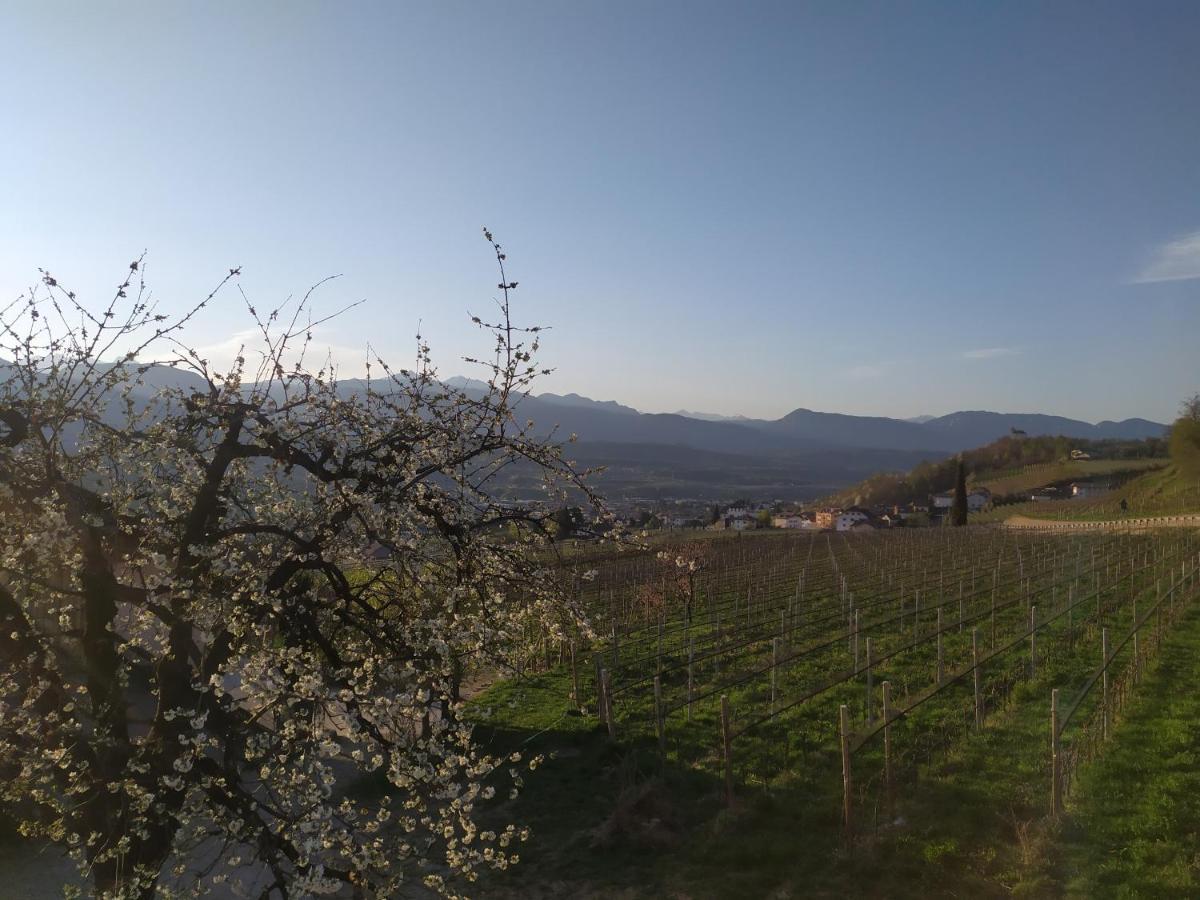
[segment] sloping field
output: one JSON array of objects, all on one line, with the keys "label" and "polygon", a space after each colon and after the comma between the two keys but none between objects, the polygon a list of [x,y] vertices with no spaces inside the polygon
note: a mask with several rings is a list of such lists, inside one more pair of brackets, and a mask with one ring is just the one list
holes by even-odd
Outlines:
[{"label": "sloping field", "polygon": [[[1115,490],[1098,497],[1084,500],[1057,500],[1004,505],[971,517],[972,522],[996,522],[1019,516],[1032,518],[1071,521],[1107,521],[1200,513],[1200,482],[1187,480],[1172,465],[1143,474]],[[1120,508],[1122,499],[1127,504],[1125,509]]]},{"label": "sloping field", "polygon": [[[1158,533],[1050,533],[949,527],[859,535],[749,536],[662,548],[665,552],[593,560],[585,593],[597,624],[595,637],[547,647],[525,677],[498,684],[477,699],[478,734],[495,749],[547,756],[507,815],[534,827],[519,867],[482,885],[485,897],[891,897],[1039,895],[1049,885],[1051,771],[1067,798],[1092,759],[1102,755],[1101,723],[1114,721],[1158,647],[1200,596],[1200,533],[1182,529]],[[1051,695],[1060,692],[1059,763],[1051,765]]]},{"label": "sloping field", "polygon": [[1167,464],[1164,459],[1132,459],[1128,460],[1073,460],[1029,466],[1013,471],[972,482],[973,486],[984,487],[997,496],[1003,496],[1030,491],[1040,486],[1067,480],[1083,480],[1161,468]]}]

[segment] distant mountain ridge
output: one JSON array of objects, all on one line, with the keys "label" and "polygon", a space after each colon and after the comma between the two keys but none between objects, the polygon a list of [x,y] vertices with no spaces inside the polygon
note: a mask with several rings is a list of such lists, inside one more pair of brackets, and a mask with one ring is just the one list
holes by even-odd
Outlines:
[{"label": "distant mountain ridge", "polygon": [[[775,421],[681,410],[675,413],[644,413],[614,401],[599,401],[573,393],[564,395],[544,393],[522,399],[522,412],[540,426],[552,421],[587,441],[681,444],[700,450],[746,454],[794,449],[834,448],[919,451],[945,454],[980,446],[1018,430],[1031,436],[1058,435],[1082,439],[1139,439],[1162,436],[1168,426],[1141,418],[1096,423],[1039,413],[1000,413],[982,410],[960,411],[941,416],[920,416],[908,419],[823,412],[800,407]],[[467,379],[452,379],[449,383],[465,388]]]},{"label": "distant mountain ridge", "polygon": [[[962,411],[922,421],[821,412],[800,407],[777,420],[673,414],[644,413],[614,401],[599,401],[572,393],[562,395],[549,393],[519,398],[514,409],[520,419],[533,421],[535,433],[561,440],[578,436],[571,454],[586,459],[589,465],[613,465],[614,488],[619,468],[621,491],[625,496],[723,496],[729,492],[761,490],[764,496],[797,496],[792,491],[818,494],[859,480],[876,471],[909,469],[922,459],[934,460],[992,442],[1016,429],[1031,436],[1058,435],[1082,439],[1138,439],[1163,436],[1167,426],[1140,418],[1092,423],[1052,415]],[[155,366],[147,374],[146,390],[169,386],[204,388],[201,379],[184,371]],[[456,376],[444,383],[472,395],[486,390],[485,382]],[[348,396],[366,389],[362,380],[342,381],[339,391]]]}]

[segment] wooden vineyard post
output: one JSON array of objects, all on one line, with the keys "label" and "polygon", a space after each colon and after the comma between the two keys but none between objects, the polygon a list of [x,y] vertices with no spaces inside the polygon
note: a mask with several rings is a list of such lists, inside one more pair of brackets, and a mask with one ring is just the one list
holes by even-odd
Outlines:
[{"label": "wooden vineyard post", "polygon": [[1106,741],[1109,733],[1109,700],[1108,647],[1108,630],[1105,626],[1102,630],[1102,735]]},{"label": "wooden vineyard post", "polygon": [[770,696],[771,710],[774,711],[776,702],[777,692],[777,672],[778,660],[779,638],[772,638],[771,668],[770,671]]},{"label": "wooden vineyard post", "polygon": [[1062,813],[1062,770],[1059,728],[1059,689],[1054,688],[1051,695],[1051,816],[1056,818]]},{"label": "wooden vineyard post", "polygon": [[723,765],[724,771],[725,795],[727,807],[732,808],[734,804],[732,760],[732,754],[731,750],[732,740],[728,696],[722,693],[720,703]]},{"label": "wooden vineyard post", "polygon": [[661,677],[656,675],[653,682],[656,731],[660,757],[665,764],[666,750],[665,725],[663,715],[663,710],[661,684]]},{"label": "wooden vineyard post", "polygon": [[991,646],[993,650],[996,648],[996,586],[994,581],[991,597],[991,619],[990,623],[991,637]]},{"label": "wooden vineyard post", "polygon": [[658,618],[657,629],[656,668],[656,672],[662,673],[663,626],[664,628],[663,615],[661,611]]},{"label": "wooden vineyard post", "polygon": [[612,664],[611,669],[616,670],[619,665],[619,630],[615,620],[612,626]]},{"label": "wooden vineyard post", "polygon": [[1132,678],[1134,684],[1138,683],[1139,675],[1140,662],[1139,651],[1139,641],[1137,619],[1137,602],[1136,597],[1132,601],[1133,629],[1132,641],[1133,645]]},{"label": "wooden vineyard post", "polygon": [[692,713],[694,686],[694,638],[689,637],[688,650],[687,679],[687,721],[690,723],[692,719]]},{"label": "wooden vineyard post", "polygon": [[937,656],[936,681],[940,687],[944,679],[944,657],[943,646],[942,623],[942,610],[940,605],[937,610],[937,644],[936,648]]},{"label": "wooden vineyard post", "polygon": [[847,845],[851,842],[853,834],[852,807],[851,759],[849,741],[850,734],[849,721],[849,713],[847,705],[842,704],[839,709],[839,728],[843,775],[843,817],[844,835]]},{"label": "wooden vineyard post", "polygon": [[964,585],[961,577],[959,582],[958,601],[959,612],[958,619],[958,629],[960,633],[963,631],[964,625],[964,593],[963,591]]},{"label": "wooden vineyard post", "polygon": [[599,721],[603,724],[605,714],[603,689],[601,657],[599,653],[593,653],[594,675],[594,680],[596,695],[596,714]]},{"label": "wooden vineyard post", "polygon": [[572,640],[569,646],[573,691],[572,698],[577,709],[582,709],[584,705],[582,699],[579,674],[577,662],[577,641]]},{"label": "wooden vineyard post", "polygon": [[913,632],[913,637],[914,641],[918,637],[920,606],[920,593],[915,591],[914,598],[914,609]]},{"label": "wooden vineyard post", "polygon": [[856,609],[854,612],[853,623],[853,643],[854,665],[856,670],[859,665],[859,637],[860,611]]},{"label": "wooden vineyard post", "polygon": [[1030,605],[1030,679],[1036,678],[1036,605]]},{"label": "wooden vineyard post", "polygon": [[978,649],[978,628],[974,627],[972,631],[972,658],[975,726],[977,731],[982,728],[983,720],[983,715],[981,689],[981,676]]},{"label": "wooden vineyard post", "polygon": [[1073,585],[1068,587],[1067,607],[1068,621],[1068,625],[1067,629],[1068,635],[1068,650],[1073,653],[1074,645],[1074,631],[1073,592],[1074,590]]},{"label": "wooden vineyard post", "polygon": [[891,707],[891,690],[889,681],[883,681],[882,686],[882,706],[884,745],[884,768],[885,790],[889,821],[894,821],[894,799],[892,775]]},{"label": "wooden vineyard post", "polygon": [[872,667],[873,663],[872,644],[871,637],[866,637],[865,642],[866,666],[866,693],[865,716],[866,722],[869,727],[872,723],[873,719],[873,674]]},{"label": "wooden vineyard post", "polygon": [[611,673],[606,669],[601,669],[602,701],[604,709],[604,718],[610,738],[616,740],[616,735],[611,692]]}]

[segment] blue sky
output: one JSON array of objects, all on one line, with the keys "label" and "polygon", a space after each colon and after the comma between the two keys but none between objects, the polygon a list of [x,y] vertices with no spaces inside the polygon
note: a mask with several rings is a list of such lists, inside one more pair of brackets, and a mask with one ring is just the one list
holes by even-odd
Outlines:
[{"label": "blue sky", "polygon": [[[520,318],[550,326],[542,360],[556,369],[541,389],[584,393],[654,411],[686,409],[776,417],[796,407],[899,417],[969,408],[1049,412],[1085,418],[1172,417],[1181,397],[1200,388],[1200,8],[1196,3],[814,4],[786,3],[60,4],[41,2],[0,5],[0,293],[14,297],[45,266],[85,297],[106,298],[130,258],[149,250],[149,279],[165,308],[181,309],[238,264],[246,293],[264,307],[334,272],[343,276],[317,293],[319,312],[367,299],[318,333],[351,375],[368,342],[388,359],[408,362],[419,323],[446,375],[471,372],[457,359],[487,348],[466,314],[488,310],[497,280],[479,226],[490,225],[509,252]],[[232,291],[193,328],[192,340],[218,356],[248,324]]]}]

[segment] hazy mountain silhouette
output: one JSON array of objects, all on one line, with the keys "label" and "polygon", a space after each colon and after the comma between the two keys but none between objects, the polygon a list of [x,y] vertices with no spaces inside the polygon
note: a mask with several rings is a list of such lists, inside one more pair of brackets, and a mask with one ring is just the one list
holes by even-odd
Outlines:
[{"label": "hazy mountain silhouette", "polygon": [[[827,413],[799,408],[777,420],[641,412],[613,401],[598,401],[572,393],[532,395],[518,399],[515,411],[522,421],[533,420],[535,433],[563,440],[576,434],[578,441],[570,452],[591,465],[608,465],[607,485],[625,495],[717,496],[740,489],[773,492],[772,496],[814,495],[857,481],[875,471],[907,469],[923,458],[932,459],[986,444],[1017,429],[1031,436],[1058,435],[1084,439],[1138,439],[1164,435],[1167,426],[1140,418],[1092,423],[1058,416],[969,411],[912,420]],[[204,388],[203,380],[191,373],[167,367],[154,367],[146,374],[147,385],[136,392],[148,400],[148,395],[160,387]],[[477,380],[459,377],[445,383],[476,396],[487,386]],[[365,381],[348,379],[338,386],[345,397],[365,390]]]}]

